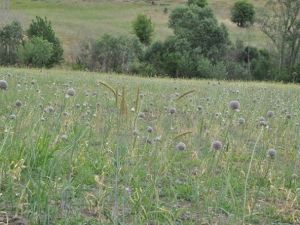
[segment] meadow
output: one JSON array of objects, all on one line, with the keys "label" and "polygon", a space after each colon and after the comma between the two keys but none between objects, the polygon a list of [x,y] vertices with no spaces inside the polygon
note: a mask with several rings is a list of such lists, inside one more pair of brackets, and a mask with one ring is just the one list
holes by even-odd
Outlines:
[{"label": "meadow", "polygon": [[216,224],[238,225],[243,224],[300,224],[300,137],[299,86],[293,84],[170,79],[164,78],[143,78],[131,76],[68,71],[0,68],[0,80],[6,80],[0,82],[0,224],[28,224],[32,225],[51,224]]},{"label": "meadow", "polygon": [[[79,51],[80,43],[89,38],[98,39],[104,34],[123,35],[133,35],[132,22],[138,14],[146,14],[151,18],[155,26],[155,40],[163,40],[167,37],[172,34],[172,30],[168,28],[168,20],[170,12],[176,7],[181,6],[186,3],[186,0],[157,0],[155,5],[148,4],[150,2],[139,0],[92,0],[88,1],[80,0],[49,0],[45,1],[21,0],[11,0],[11,8],[9,20],[15,18],[23,24],[24,29],[27,29],[32,19],[37,16],[46,17],[51,21],[55,31],[62,42],[65,52],[65,58],[67,62],[74,62]],[[228,29],[232,41],[239,39],[254,46],[269,48],[268,38],[261,32],[257,24],[248,29],[239,28],[230,21],[230,10],[235,1],[233,0],[208,0],[209,5],[213,10],[220,23],[224,23]],[[265,4],[266,0],[250,0],[259,11]],[[167,13],[163,12],[167,8]]]}]

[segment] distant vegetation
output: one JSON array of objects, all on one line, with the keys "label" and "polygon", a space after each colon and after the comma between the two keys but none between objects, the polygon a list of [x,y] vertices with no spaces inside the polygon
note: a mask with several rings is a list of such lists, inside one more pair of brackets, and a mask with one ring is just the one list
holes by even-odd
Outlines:
[{"label": "distant vegetation", "polygon": [[[188,0],[185,5],[174,8],[169,14],[169,28],[174,32],[164,40],[154,40],[155,28],[151,18],[143,14],[138,15],[132,24],[129,32],[135,34],[136,38],[124,35],[117,37],[116,35],[106,34],[99,38],[87,38],[76,46],[80,46],[73,63],[73,68],[95,71],[125,73],[153,76],[187,77],[250,80],[276,80],[294,82],[300,82],[300,61],[299,57],[300,43],[300,23],[299,16],[300,2],[292,0],[279,1],[279,0],[270,1],[265,7],[264,13],[256,13],[254,6],[245,0],[239,1],[232,5],[231,19],[237,26],[250,31],[255,21],[272,43],[274,48],[268,49],[258,48],[242,40],[232,42],[226,25],[219,23],[212,9],[207,5],[207,1],[199,0]],[[2,28],[1,35],[0,57],[2,65],[23,65],[39,67],[50,67],[59,64],[63,61],[63,51],[60,40],[56,36],[50,22],[45,18],[37,17],[32,22],[28,30],[24,33],[20,25],[15,22]],[[33,40],[37,43],[35,48],[31,47],[33,35],[40,37],[45,41]],[[43,51],[51,56],[44,55],[40,55]],[[24,39],[24,34],[29,38]]]}]

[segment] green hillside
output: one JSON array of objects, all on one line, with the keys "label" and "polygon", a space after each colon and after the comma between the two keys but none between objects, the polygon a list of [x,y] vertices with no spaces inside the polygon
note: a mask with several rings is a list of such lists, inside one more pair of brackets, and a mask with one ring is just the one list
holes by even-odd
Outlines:
[{"label": "green hillside", "polygon": [[[78,51],[78,43],[87,38],[95,38],[99,37],[105,33],[115,34],[117,35],[124,34],[128,35],[132,34],[131,22],[138,14],[143,13],[149,15],[152,19],[155,25],[155,39],[163,39],[170,35],[171,31],[168,27],[168,14],[163,13],[166,7],[169,13],[175,7],[186,2],[182,0],[157,0],[155,5],[151,5],[145,1],[133,0],[85,0],[43,0],[38,1],[28,0],[12,0],[10,18],[17,18],[27,27],[32,19],[37,15],[48,18],[52,21],[54,28],[58,35],[62,40],[64,46],[66,61],[73,61]],[[266,37],[262,34],[257,26],[248,30],[239,28],[229,20],[230,8],[235,1],[221,0],[209,0],[209,4],[215,12],[218,19],[228,27],[232,41],[238,38],[255,46],[266,46]],[[262,7],[264,1],[259,0],[250,0],[257,7]]]}]

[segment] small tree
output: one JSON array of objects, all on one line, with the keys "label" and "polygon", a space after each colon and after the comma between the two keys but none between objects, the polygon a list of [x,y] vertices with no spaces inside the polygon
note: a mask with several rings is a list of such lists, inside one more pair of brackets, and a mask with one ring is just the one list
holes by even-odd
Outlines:
[{"label": "small tree", "polygon": [[10,24],[5,26],[1,29],[0,30],[0,64],[5,65],[11,64],[15,64],[17,61],[17,48],[22,44],[23,38],[23,31],[21,26],[19,22],[14,21]]},{"label": "small tree", "polygon": [[190,5],[196,5],[202,8],[206,6],[207,6],[207,0],[188,0],[187,4]]},{"label": "small tree", "polygon": [[22,62],[26,65],[31,65],[35,67],[44,67],[48,65],[50,60],[53,53],[53,44],[44,39],[40,37],[34,37],[25,43],[23,47],[19,49],[19,56]]},{"label": "small tree", "polygon": [[237,26],[242,27],[248,27],[246,26],[251,25],[254,23],[255,11],[254,6],[250,3],[246,2],[248,1],[240,0],[242,1],[237,1],[234,5],[231,11],[231,21],[237,24]]},{"label": "small tree", "polygon": [[138,15],[136,19],[134,20],[133,24],[133,28],[136,35],[142,44],[148,45],[151,43],[153,36],[154,31],[154,27],[152,23],[150,18],[149,18],[145,15]]},{"label": "small tree", "polygon": [[56,36],[51,24],[52,23],[46,19],[48,18],[42,18],[38,16],[37,16],[35,20],[33,20],[27,32],[29,37],[29,38],[36,37],[34,36],[40,37],[49,42],[52,43],[53,47],[53,51],[50,59],[47,66],[50,67],[54,65],[55,64],[59,64],[63,59],[63,50],[61,44],[59,40]]}]

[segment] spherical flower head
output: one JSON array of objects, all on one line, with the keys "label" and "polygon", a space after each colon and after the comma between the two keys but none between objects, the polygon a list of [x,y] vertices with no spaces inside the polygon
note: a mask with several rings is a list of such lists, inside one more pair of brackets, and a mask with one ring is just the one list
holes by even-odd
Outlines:
[{"label": "spherical flower head", "polygon": [[8,85],[7,81],[3,80],[0,80],[0,89],[2,90],[6,90],[8,87]]},{"label": "spherical flower head", "polygon": [[147,132],[152,133],[154,129],[150,126],[147,127]]},{"label": "spherical flower head", "polygon": [[243,118],[239,118],[239,124],[241,125],[245,124],[245,119]]},{"label": "spherical flower head", "polygon": [[270,118],[274,116],[274,112],[272,111],[268,111],[267,113],[267,117]]},{"label": "spherical flower head", "polygon": [[185,143],[181,142],[180,142],[176,145],[176,149],[180,151],[182,151],[186,150],[186,146]]},{"label": "spherical flower head", "polygon": [[222,142],[217,140],[215,141],[213,141],[212,145],[212,149],[216,150],[220,150],[222,147]]},{"label": "spherical flower head", "polygon": [[239,101],[235,100],[233,100],[229,102],[229,108],[233,110],[238,111],[240,110],[240,105]]},{"label": "spherical flower head", "polygon": [[274,159],[276,155],[276,150],[272,148],[267,151],[267,156],[271,158],[272,159]]},{"label": "spherical flower head", "polygon": [[65,141],[68,139],[68,135],[64,134],[61,136],[61,138],[64,142]]},{"label": "spherical flower head", "polygon": [[8,117],[12,120],[15,120],[16,119],[16,115],[14,114],[12,114]]},{"label": "spherical flower head", "polygon": [[21,107],[22,106],[22,102],[19,100],[17,100],[15,104],[17,107]]},{"label": "spherical flower head", "polygon": [[75,90],[73,88],[69,88],[67,91],[67,95],[71,97],[75,95]]},{"label": "spherical flower head", "polygon": [[145,117],[145,113],[143,112],[139,112],[138,115],[138,117],[144,119]]},{"label": "spherical flower head", "polygon": [[169,113],[171,114],[175,114],[176,112],[176,108],[172,107],[170,108],[169,109]]}]

